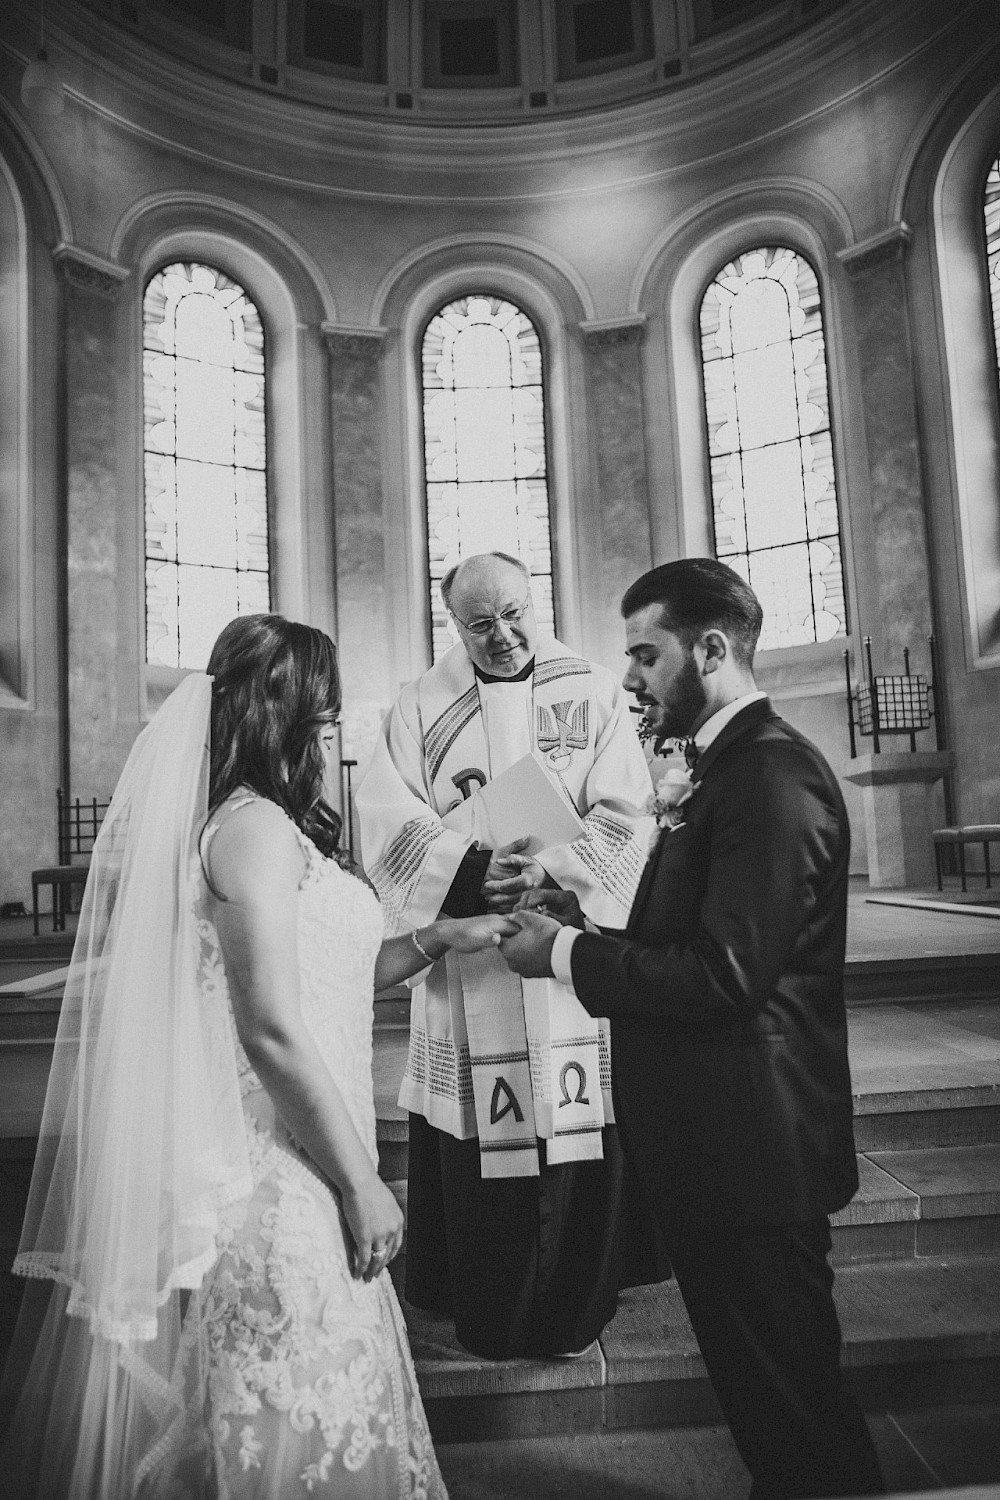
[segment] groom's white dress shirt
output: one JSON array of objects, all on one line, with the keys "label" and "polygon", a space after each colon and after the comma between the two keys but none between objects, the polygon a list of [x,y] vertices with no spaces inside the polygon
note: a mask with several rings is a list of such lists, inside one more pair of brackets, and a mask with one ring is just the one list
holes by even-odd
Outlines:
[{"label": "groom's white dress shirt", "polygon": [[[756,690],[731,701],[705,721],[692,738],[699,754],[703,753],[733,718],[745,708],[767,696],[765,692]],[[550,960],[553,976],[560,983],[572,987],[571,956],[573,945],[580,934],[580,929],[570,926],[562,926],[554,939]],[[600,930],[588,923],[588,930],[596,931]]]}]

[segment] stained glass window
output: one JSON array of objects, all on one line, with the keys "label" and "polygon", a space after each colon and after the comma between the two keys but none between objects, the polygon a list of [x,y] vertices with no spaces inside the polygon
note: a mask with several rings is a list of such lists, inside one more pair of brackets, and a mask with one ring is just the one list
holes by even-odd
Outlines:
[{"label": "stained glass window", "polygon": [[442,576],[464,556],[497,549],[521,558],[530,569],[537,621],[544,634],[554,632],[554,620],[542,357],[537,331],[525,313],[503,298],[481,293],[457,299],[441,309],[429,322],[422,345],[424,444],[433,657],[436,662],[458,639],[441,599],[439,586]]},{"label": "stained glass window", "polygon": [[172,667],[204,668],[217,633],[232,617],[270,609],[266,464],[264,336],[260,315],[241,287],[216,268],[187,262],[167,265],[150,279],[143,303],[145,535],[147,661]]},{"label": "stained glass window", "polygon": [[987,248],[987,257],[995,349],[1000,368],[1000,158],[993,163],[988,174],[984,198],[984,213]]},{"label": "stained glass window", "polygon": [[786,247],[763,247],[747,251],[720,270],[703,297],[700,320],[716,555],[747,578],[765,610],[760,648],[769,649],[823,641],[846,633],[846,613],[821,301],[817,277],[805,259]]}]

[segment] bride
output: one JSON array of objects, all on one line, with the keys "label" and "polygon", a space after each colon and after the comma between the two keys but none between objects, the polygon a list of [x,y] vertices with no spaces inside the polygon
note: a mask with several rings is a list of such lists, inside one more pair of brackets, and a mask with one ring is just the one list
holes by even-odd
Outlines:
[{"label": "bride", "polygon": [[[402,1244],[403,1214],[377,1172],[372,1073],[373,993],[417,973],[450,947],[466,953],[496,943],[511,924],[501,916],[442,921],[384,942],[379,900],[338,846],[340,823],[321,795],[340,702],[335,646],[323,633],[273,614],[235,619],[221,632],[205,674],[187,676],[135,742],[95,847],[61,1018],[16,1273],[32,1278],[5,1378],[14,1414],[2,1455],[6,1495],[56,1500],[123,1500],[127,1496],[285,1500],[301,1496],[444,1497],[396,1296],[385,1269]],[[42,1290],[48,1298],[40,1333],[35,1305]]]}]

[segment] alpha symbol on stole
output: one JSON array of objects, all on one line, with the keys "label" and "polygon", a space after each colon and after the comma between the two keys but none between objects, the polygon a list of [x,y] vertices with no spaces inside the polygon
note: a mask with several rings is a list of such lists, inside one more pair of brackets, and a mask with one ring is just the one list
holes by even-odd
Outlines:
[{"label": "alpha symbol on stole", "polygon": [[[585,1093],[587,1082],[586,1071],[578,1061],[573,1060],[564,1064],[560,1072],[559,1085],[562,1096],[558,1108],[574,1103],[589,1105],[590,1102]],[[567,1081],[568,1077],[572,1073],[576,1075],[576,1095],[571,1099]]]},{"label": "alpha symbol on stole", "polygon": [[518,1123],[523,1122],[524,1117],[516,1096],[510,1086],[502,1075],[497,1076],[491,1100],[491,1124],[496,1124],[505,1117],[508,1113],[513,1112],[515,1119]]}]

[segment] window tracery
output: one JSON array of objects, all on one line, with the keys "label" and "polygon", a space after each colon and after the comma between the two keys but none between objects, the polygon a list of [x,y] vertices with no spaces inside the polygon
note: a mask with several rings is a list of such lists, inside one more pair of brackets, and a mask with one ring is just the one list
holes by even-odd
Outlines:
[{"label": "window tracery", "polygon": [[486,293],[463,296],[442,307],[427,325],[421,348],[425,488],[433,658],[436,662],[457,640],[440,596],[440,579],[463,556],[496,549],[520,557],[530,568],[537,621],[543,633],[554,633],[551,539],[546,451],[543,356],[537,331],[527,314],[506,299]]},{"label": "window tracery", "polygon": [[819,284],[810,263],[788,247],[763,246],[741,253],[718,272],[705,294],[700,309],[701,346],[716,555],[746,577],[762,602],[765,621],[760,648],[771,649],[824,641],[847,632],[837,486],[832,439],[824,330]]},{"label": "window tracery", "polygon": [[270,610],[270,585],[265,396],[264,331],[258,311],[242,287],[217,268],[195,262],[176,262],[162,268],[149,281],[143,303],[144,472],[145,515],[146,661],[170,667],[203,667],[218,631],[233,616]]},{"label": "window tracery", "polygon": [[1000,156],[993,163],[988,173],[984,193],[984,221],[989,285],[992,313],[994,345],[998,368],[1000,372]]}]

